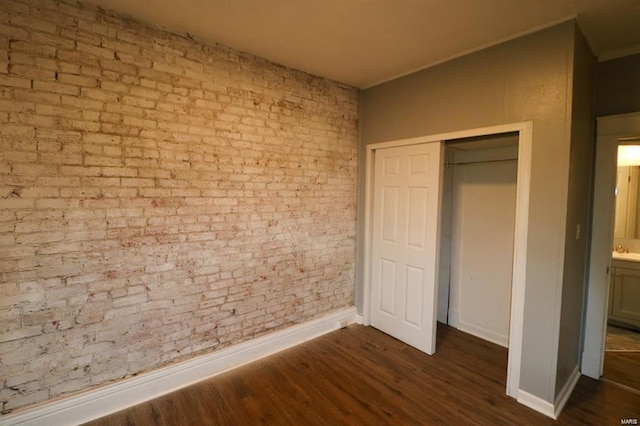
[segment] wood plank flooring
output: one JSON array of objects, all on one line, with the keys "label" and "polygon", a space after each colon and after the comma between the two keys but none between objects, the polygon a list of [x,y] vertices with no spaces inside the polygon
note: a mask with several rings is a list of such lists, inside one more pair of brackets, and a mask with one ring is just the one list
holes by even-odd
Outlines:
[{"label": "wood plank flooring", "polygon": [[570,424],[619,425],[621,418],[640,418],[640,396],[612,385],[583,377],[557,422],[521,405],[505,395],[507,350],[444,325],[438,324],[438,352],[431,357],[370,327],[353,325],[187,388],[95,421],[90,425],[252,425],[256,424],[289,425],[331,425],[498,424],[521,425]]},{"label": "wood plank flooring", "polygon": [[640,391],[640,352],[610,352],[605,352],[603,377],[607,379],[620,384]]},{"label": "wood plank flooring", "polygon": [[640,332],[615,326],[609,325],[607,326],[606,343],[606,351],[640,351]]},{"label": "wood plank flooring", "polygon": [[603,376],[608,380],[640,391],[640,333],[636,331],[610,325],[607,325],[606,350],[604,356],[604,367]]}]

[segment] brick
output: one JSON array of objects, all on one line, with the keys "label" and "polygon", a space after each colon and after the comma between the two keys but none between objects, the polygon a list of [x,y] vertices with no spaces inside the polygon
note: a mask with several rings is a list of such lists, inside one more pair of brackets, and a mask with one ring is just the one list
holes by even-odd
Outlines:
[{"label": "brick", "polygon": [[119,102],[119,95],[109,92],[105,90],[97,89],[93,89],[85,87],[81,87],[81,92],[82,96],[87,98],[105,102]]},{"label": "brick", "polygon": [[137,107],[146,108],[152,108],[155,106],[155,102],[152,100],[135,97],[129,96],[124,96],[122,99],[123,104]]},{"label": "brick", "polygon": [[30,40],[36,43],[47,45],[52,45],[58,48],[69,49],[73,49],[75,45],[75,41],[72,39],[57,36],[50,33],[40,32],[35,31],[30,33]]},{"label": "brick", "polygon": [[159,99],[162,95],[162,93],[156,90],[154,90],[142,87],[132,87],[129,93],[134,96],[153,99]]},{"label": "brick", "polygon": [[30,9],[28,5],[24,3],[13,0],[3,0],[3,11],[16,13],[23,14],[29,14]]},{"label": "brick", "polygon": [[35,112],[35,104],[31,102],[21,102],[0,100],[0,111],[17,112]]},{"label": "brick", "polygon": [[95,56],[85,54],[85,53],[73,50],[56,50],[56,56],[60,61],[65,62],[79,66],[88,65],[93,67],[100,68],[98,58],[94,57]]},{"label": "brick", "polygon": [[31,125],[35,127],[54,127],[58,121],[56,117],[54,117],[43,115],[39,115],[31,113],[23,113],[18,112],[14,113],[10,113],[9,118],[9,122],[12,123],[26,124]]},{"label": "brick", "polygon": [[113,50],[100,47],[85,43],[81,42],[77,42],[76,47],[77,51],[107,59],[114,59],[114,52]]},{"label": "brick", "polygon": [[[101,127],[100,123],[92,121],[68,119],[61,120],[62,125],[72,129],[84,131],[95,132],[100,131]],[[74,104],[70,101],[68,103],[71,108]]]},{"label": "brick", "polygon": [[9,36],[14,39],[25,39],[29,37],[29,32],[17,26],[13,25],[0,24],[0,35],[4,35]]},{"label": "brick", "polygon": [[56,33],[57,25],[52,23],[29,16],[13,15],[10,19],[10,23],[17,26],[29,28],[42,31],[53,34]]},{"label": "brick", "polygon": [[139,188],[144,187],[152,187],[155,185],[155,181],[153,179],[133,178],[123,178],[120,183],[124,186],[130,186]]},{"label": "brick", "polygon": [[8,342],[16,340],[20,340],[39,335],[42,333],[42,327],[38,325],[29,327],[24,327],[14,330],[6,331],[0,334],[0,343]]},{"label": "brick", "polygon": [[40,91],[57,93],[61,94],[72,95],[76,96],[81,92],[78,86],[55,82],[33,81],[33,89]]},{"label": "brick", "polygon": [[99,83],[98,79],[81,75],[72,74],[64,73],[58,73],[57,79],[62,83],[67,84],[78,86],[89,87],[98,87]]},{"label": "brick", "polygon": [[31,88],[31,80],[29,79],[7,75],[0,74],[0,85],[12,87]]},{"label": "brick", "polygon": [[[18,409],[45,398],[55,398],[129,374],[150,370],[189,357],[192,352],[215,350],[352,304],[354,242],[343,237],[354,233],[357,136],[357,90],[278,66],[220,46],[204,46],[75,1],[43,0],[39,3],[4,1],[0,18],[0,167],[4,184],[0,206],[0,270],[4,271],[0,299],[0,325],[13,334],[6,380],[22,387],[23,394],[4,391],[3,398]],[[23,366],[24,354],[38,354]]]},{"label": "brick", "polygon": [[133,117],[123,116],[123,124],[128,126],[132,126],[138,128],[155,129],[157,126],[157,121],[155,120],[144,119]]},{"label": "brick", "polygon": [[[60,27],[60,33],[62,36],[70,39],[97,46],[101,43],[101,37],[99,34],[88,32],[90,31],[84,31],[80,28],[76,27],[65,27]],[[78,23],[78,27],[82,27],[83,20]]]},{"label": "brick", "polygon": [[[110,59],[101,59],[100,62],[103,72],[112,71],[120,75],[120,79],[126,84],[135,84],[137,80],[137,77],[131,77],[137,74],[137,69],[136,65],[124,63],[123,61],[115,59],[109,60]],[[115,58],[115,52],[113,57]]]},{"label": "brick", "polygon": [[88,378],[78,378],[74,380],[68,380],[58,385],[52,386],[51,391],[52,394],[62,394],[81,390],[90,386],[91,382]]},{"label": "brick", "polygon": [[117,144],[121,142],[122,138],[121,136],[101,133],[85,133],[83,137],[83,141],[87,143],[110,144]]},{"label": "brick", "polygon": [[36,135],[35,129],[31,126],[16,125],[4,124],[0,129],[0,136],[7,136],[28,137],[32,137]]},{"label": "brick", "polygon": [[61,100],[62,104],[67,105],[73,106],[84,110],[88,109],[100,111],[104,108],[104,103],[100,101],[92,100],[79,97],[72,96],[68,96],[62,95]]},{"label": "brick", "polygon": [[4,404],[4,410],[12,410],[18,407],[36,403],[48,399],[50,396],[48,389],[31,393],[23,394],[19,394],[14,397]]},{"label": "brick", "polygon": [[48,153],[42,152],[39,155],[39,160],[49,164],[60,164],[69,165],[78,164],[78,165],[83,163],[83,156],[80,154],[58,153],[60,152]]},{"label": "brick", "polygon": [[[49,93],[44,93],[39,91],[31,90],[14,90],[14,95],[16,99],[21,100],[27,101],[31,101],[36,103],[36,111],[38,111],[38,107],[43,104],[54,105],[60,103],[60,95]],[[29,81],[29,88],[31,84],[31,80],[27,80]],[[0,78],[1,81],[1,75]]]},{"label": "brick", "polygon": [[117,32],[115,28],[111,26],[101,24],[96,22],[92,22],[84,20],[80,20],[78,27],[87,31],[87,33],[92,33],[109,37],[110,38],[116,38]]},{"label": "brick", "polygon": [[70,131],[54,129],[37,129],[36,136],[41,139],[53,139],[57,141],[70,142],[75,141],[79,141],[82,136],[80,132],[74,131]]}]

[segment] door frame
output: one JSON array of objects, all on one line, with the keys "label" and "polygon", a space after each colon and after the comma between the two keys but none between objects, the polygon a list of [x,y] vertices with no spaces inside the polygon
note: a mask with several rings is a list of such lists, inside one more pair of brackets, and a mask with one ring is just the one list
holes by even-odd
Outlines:
[{"label": "door frame", "polygon": [[[385,148],[436,142],[443,142],[447,140],[514,132],[518,132],[518,155],[516,208],[512,281],[512,297],[510,317],[509,344],[506,395],[518,399],[521,368],[524,315],[527,257],[528,226],[533,132],[533,121],[521,122],[418,137],[366,145],[365,187],[364,242],[363,299],[363,323],[370,326],[371,306],[371,292],[373,189],[374,167],[376,150]],[[437,302],[437,284],[434,296]]]},{"label": "door frame", "polygon": [[604,358],[607,316],[607,308],[611,261],[613,244],[615,188],[616,184],[617,148],[621,139],[640,136],[640,112],[626,114],[597,117],[596,155],[591,228],[591,237],[584,331],[583,349],[581,363],[581,373],[596,380],[602,377]]}]

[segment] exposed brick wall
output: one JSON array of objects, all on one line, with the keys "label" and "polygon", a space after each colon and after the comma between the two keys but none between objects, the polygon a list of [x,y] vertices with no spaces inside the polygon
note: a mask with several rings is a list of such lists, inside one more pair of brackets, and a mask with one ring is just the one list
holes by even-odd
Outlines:
[{"label": "exposed brick wall", "polygon": [[353,296],[357,127],[357,90],[220,46],[207,45],[70,1],[2,0],[0,8],[0,396],[3,412],[123,378],[201,353],[211,351],[351,305]]}]

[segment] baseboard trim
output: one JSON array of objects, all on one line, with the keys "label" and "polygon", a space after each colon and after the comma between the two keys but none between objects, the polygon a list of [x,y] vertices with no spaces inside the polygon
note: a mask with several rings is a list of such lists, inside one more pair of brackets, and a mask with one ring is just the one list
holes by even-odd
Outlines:
[{"label": "baseboard trim", "polygon": [[554,404],[551,403],[538,397],[520,389],[518,393],[517,401],[522,404],[551,418],[556,419],[555,413],[555,409]]},{"label": "baseboard trim", "polygon": [[127,408],[207,379],[221,373],[286,349],[338,329],[345,325],[357,322],[356,308],[352,307],[338,311],[317,319],[279,331],[224,349],[150,372],[90,391],[55,401],[21,412],[0,416],[0,425],[42,426],[49,425],[75,425],[84,423]]},{"label": "baseboard trim", "polygon": [[496,344],[503,347],[508,348],[509,346],[509,339],[508,335],[501,335],[474,324],[473,324],[460,320],[457,323],[457,327],[458,329],[467,333]]},{"label": "baseboard trim", "polygon": [[561,390],[556,399],[555,406],[554,415],[556,419],[561,412],[572,393],[576,386],[581,375],[578,366],[576,365],[569,378]]},{"label": "baseboard trim", "polygon": [[553,419],[557,419],[576,386],[581,375],[577,364],[571,374],[556,398],[553,404],[527,392],[522,390],[519,390],[517,401],[522,404],[539,412]]}]

